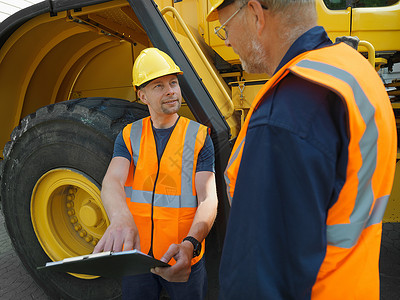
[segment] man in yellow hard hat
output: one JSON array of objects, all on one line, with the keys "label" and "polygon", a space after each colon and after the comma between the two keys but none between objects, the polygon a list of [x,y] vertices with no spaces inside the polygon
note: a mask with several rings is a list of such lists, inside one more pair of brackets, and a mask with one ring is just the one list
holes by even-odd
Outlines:
[{"label": "man in yellow hard hat", "polygon": [[172,265],[167,268],[156,268],[145,274],[124,277],[122,283],[123,299],[158,299],[163,287],[172,299],[205,299],[207,282],[203,256],[205,244],[204,240],[211,228],[216,216],[217,202],[214,169],[214,152],[211,139],[205,126],[178,115],[182,97],[177,75],[182,73],[180,69],[167,54],[155,48],[149,48],[142,51],[135,61],[133,68],[133,84],[141,101],[148,106],[150,116],[126,126],[116,139],[113,157],[103,181],[101,196],[110,221],[110,225],[96,247],[94,252],[107,251],[116,251],[136,249]]},{"label": "man in yellow hard hat", "polygon": [[332,44],[324,29],[318,26],[314,0],[210,0],[211,6],[208,21],[219,19],[221,25],[215,28],[215,33],[239,55],[244,70],[250,73],[266,73],[272,77],[261,89],[255,99],[237,138],[226,171],[227,190],[232,204],[220,266],[220,299],[379,299],[379,259],[382,219],[392,186],[396,161],[396,126],[390,101],[380,78],[367,60],[354,49],[343,43]]}]

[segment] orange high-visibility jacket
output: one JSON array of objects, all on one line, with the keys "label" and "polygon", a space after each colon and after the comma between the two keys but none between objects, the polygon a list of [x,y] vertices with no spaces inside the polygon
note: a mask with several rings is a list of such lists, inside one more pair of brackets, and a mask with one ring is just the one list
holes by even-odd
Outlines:
[{"label": "orange high-visibility jacket", "polygon": [[393,183],[397,148],[396,128],[393,111],[385,89],[374,69],[369,65],[361,55],[343,43],[300,54],[289,62],[272,77],[259,92],[254,101],[233,149],[225,175],[229,199],[233,198],[244,146],[246,141],[246,133],[252,113],[279,81],[290,73],[325,87],[338,95],[346,106],[349,134],[348,159],[346,181],[335,204],[327,211],[327,247],[326,256],[321,266],[315,283],[312,290],[312,299],[379,299],[379,272],[378,267],[381,236],[381,222]]},{"label": "orange high-visibility jacket", "polygon": [[[178,244],[187,236],[193,221],[198,205],[195,186],[195,175],[198,156],[208,134],[207,127],[180,116],[175,126],[159,162],[150,116],[126,126],[123,131],[123,138],[132,156],[130,171],[125,186],[126,200],[139,232],[141,251],[152,255],[159,260],[173,243]],[[206,245],[203,240],[201,255],[192,259],[192,265],[201,259]],[[171,260],[170,264],[176,263]]]}]

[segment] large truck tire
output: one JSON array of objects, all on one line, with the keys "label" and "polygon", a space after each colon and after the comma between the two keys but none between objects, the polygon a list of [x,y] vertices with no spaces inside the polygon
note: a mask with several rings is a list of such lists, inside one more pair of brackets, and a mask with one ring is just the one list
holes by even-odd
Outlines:
[{"label": "large truck tire", "polygon": [[146,106],[118,99],[104,98],[87,98],[67,101],[44,107],[23,119],[18,127],[12,132],[11,139],[4,148],[4,159],[1,165],[1,201],[7,229],[13,245],[23,264],[32,276],[52,299],[116,299],[120,297],[120,282],[116,279],[108,279],[85,275],[62,273],[36,269],[48,262],[91,253],[96,243],[101,237],[109,223],[100,199],[100,186],[112,155],[114,139],[124,125],[149,115]]}]

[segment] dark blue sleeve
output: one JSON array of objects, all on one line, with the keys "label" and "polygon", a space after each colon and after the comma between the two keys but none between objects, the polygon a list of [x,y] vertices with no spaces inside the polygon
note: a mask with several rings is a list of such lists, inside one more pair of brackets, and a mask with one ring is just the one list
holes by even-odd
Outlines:
[{"label": "dark blue sleeve", "polygon": [[214,163],[215,159],[214,154],[214,148],[213,143],[210,136],[209,137],[208,133],[203,147],[200,151],[199,154],[196,168],[196,172],[205,171],[215,172],[215,168]]},{"label": "dark blue sleeve", "polygon": [[222,299],[310,299],[313,285],[326,252],[326,225],[327,211],[336,200],[345,180],[348,142],[345,108],[340,98],[328,90],[299,78],[289,75],[260,106],[252,116],[247,134],[233,200],[220,268],[221,290]]},{"label": "dark blue sleeve", "polygon": [[113,158],[116,157],[124,157],[131,161],[131,155],[128,149],[127,148],[122,135],[122,130],[118,135],[115,141],[114,146]]}]

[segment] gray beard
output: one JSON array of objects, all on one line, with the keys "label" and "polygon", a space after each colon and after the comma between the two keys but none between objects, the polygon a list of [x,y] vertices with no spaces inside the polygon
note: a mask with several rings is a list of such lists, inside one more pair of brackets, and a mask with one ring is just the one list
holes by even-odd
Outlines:
[{"label": "gray beard", "polygon": [[240,57],[240,59],[243,69],[248,73],[258,73],[256,74],[264,73],[271,74],[269,68],[267,64],[267,56],[264,50],[260,44],[257,41],[253,40],[249,43],[251,57],[248,57],[244,58]]}]

